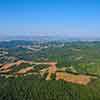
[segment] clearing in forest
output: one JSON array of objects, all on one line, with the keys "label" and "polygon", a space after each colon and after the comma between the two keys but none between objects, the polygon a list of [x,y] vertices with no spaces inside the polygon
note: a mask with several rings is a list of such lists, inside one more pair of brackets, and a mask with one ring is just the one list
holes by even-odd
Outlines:
[{"label": "clearing in forest", "polygon": [[[23,63],[33,64],[38,65],[45,64],[46,65],[50,65],[50,66],[45,68],[45,67],[39,71],[39,73],[41,76],[42,78],[43,76],[47,71],[48,73],[48,74],[46,78],[44,79],[47,80],[51,80],[51,78],[52,74],[56,74],[55,75],[56,80],[63,80],[67,82],[70,82],[84,85],[88,84],[91,80],[92,76],[84,75],[79,74],[77,75],[70,73],[65,72],[65,70],[66,68],[61,67],[63,68],[59,69],[56,67],[57,62],[49,62],[51,61],[45,62],[36,62],[28,61],[21,60],[17,61],[18,62],[3,65],[0,67],[0,71],[3,73],[7,73],[11,71],[11,67],[14,65],[16,65],[20,67],[21,68],[20,65]],[[27,74],[29,71],[34,70],[34,67],[33,66],[29,66],[25,68],[23,68],[16,72],[16,74],[23,75],[23,74]],[[59,72],[59,70],[64,70],[61,72]]]},{"label": "clearing in forest", "polygon": [[57,72],[56,75],[56,80],[63,80],[69,82],[80,84],[84,85],[88,84],[91,80],[91,76],[83,75],[76,75],[64,72]]}]

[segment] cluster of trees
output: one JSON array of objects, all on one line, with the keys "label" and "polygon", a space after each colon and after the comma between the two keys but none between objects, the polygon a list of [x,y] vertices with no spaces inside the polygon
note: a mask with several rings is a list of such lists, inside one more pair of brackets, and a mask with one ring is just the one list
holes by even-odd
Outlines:
[{"label": "cluster of trees", "polygon": [[51,65],[45,64],[42,64],[34,66],[34,70],[35,72],[39,72],[41,70],[45,68],[47,68]]}]

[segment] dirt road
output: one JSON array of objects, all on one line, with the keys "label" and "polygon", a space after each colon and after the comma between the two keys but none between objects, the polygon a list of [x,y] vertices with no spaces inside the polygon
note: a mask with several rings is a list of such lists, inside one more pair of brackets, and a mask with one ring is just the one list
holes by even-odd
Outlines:
[{"label": "dirt road", "polygon": [[48,75],[46,79],[47,80],[51,80],[51,75],[56,73],[56,64],[58,63],[50,63],[50,66],[48,70]]}]

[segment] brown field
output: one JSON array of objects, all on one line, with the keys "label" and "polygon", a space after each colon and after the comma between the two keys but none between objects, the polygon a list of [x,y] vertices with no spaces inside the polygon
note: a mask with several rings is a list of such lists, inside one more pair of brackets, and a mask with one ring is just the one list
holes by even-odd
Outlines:
[{"label": "brown field", "polygon": [[32,64],[34,62],[28,61],[20,60],[14,63],[18,66],[19,66],[23,63]]},{"label": "brown field", "polygon": [[33,69],[33,67],[26,67],[28,68],[24,68],[20,70],[17,72],[15,73],[20,74],[25,74],[29,71]]},{"label": "brown field", "polygon": [[84,85],[88,84],[91,80],[91,77],[90,76],[82,75],[76,75],[64,72],[57,72],[56,75],[56,80],[63,80],[69,82],[80,84]]},{"label": "brown field", "polygon": [[16,64],[14,63],[10,63],[12,64],[5,64],[2,66],[1,66],[0,70],[5,70],[10,68],[14,65]]},{"label": "brown field", "polygon": [[25,62],[22,60],[18,60],[20,61],[15,62],[18,67],[20,65]]}]

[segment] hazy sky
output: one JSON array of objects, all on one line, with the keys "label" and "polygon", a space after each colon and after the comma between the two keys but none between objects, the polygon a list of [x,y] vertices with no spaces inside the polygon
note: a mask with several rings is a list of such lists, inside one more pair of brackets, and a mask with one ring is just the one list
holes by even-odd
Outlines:
[{"label": "hazy sky", "polygon": [[0,0],[0,36],[7,35],[57,35],[76,36],[76,37],[78,36],[83,37],[81,36],[94,37],[94,36],[96,37],[100,36],[100,0]]}]

